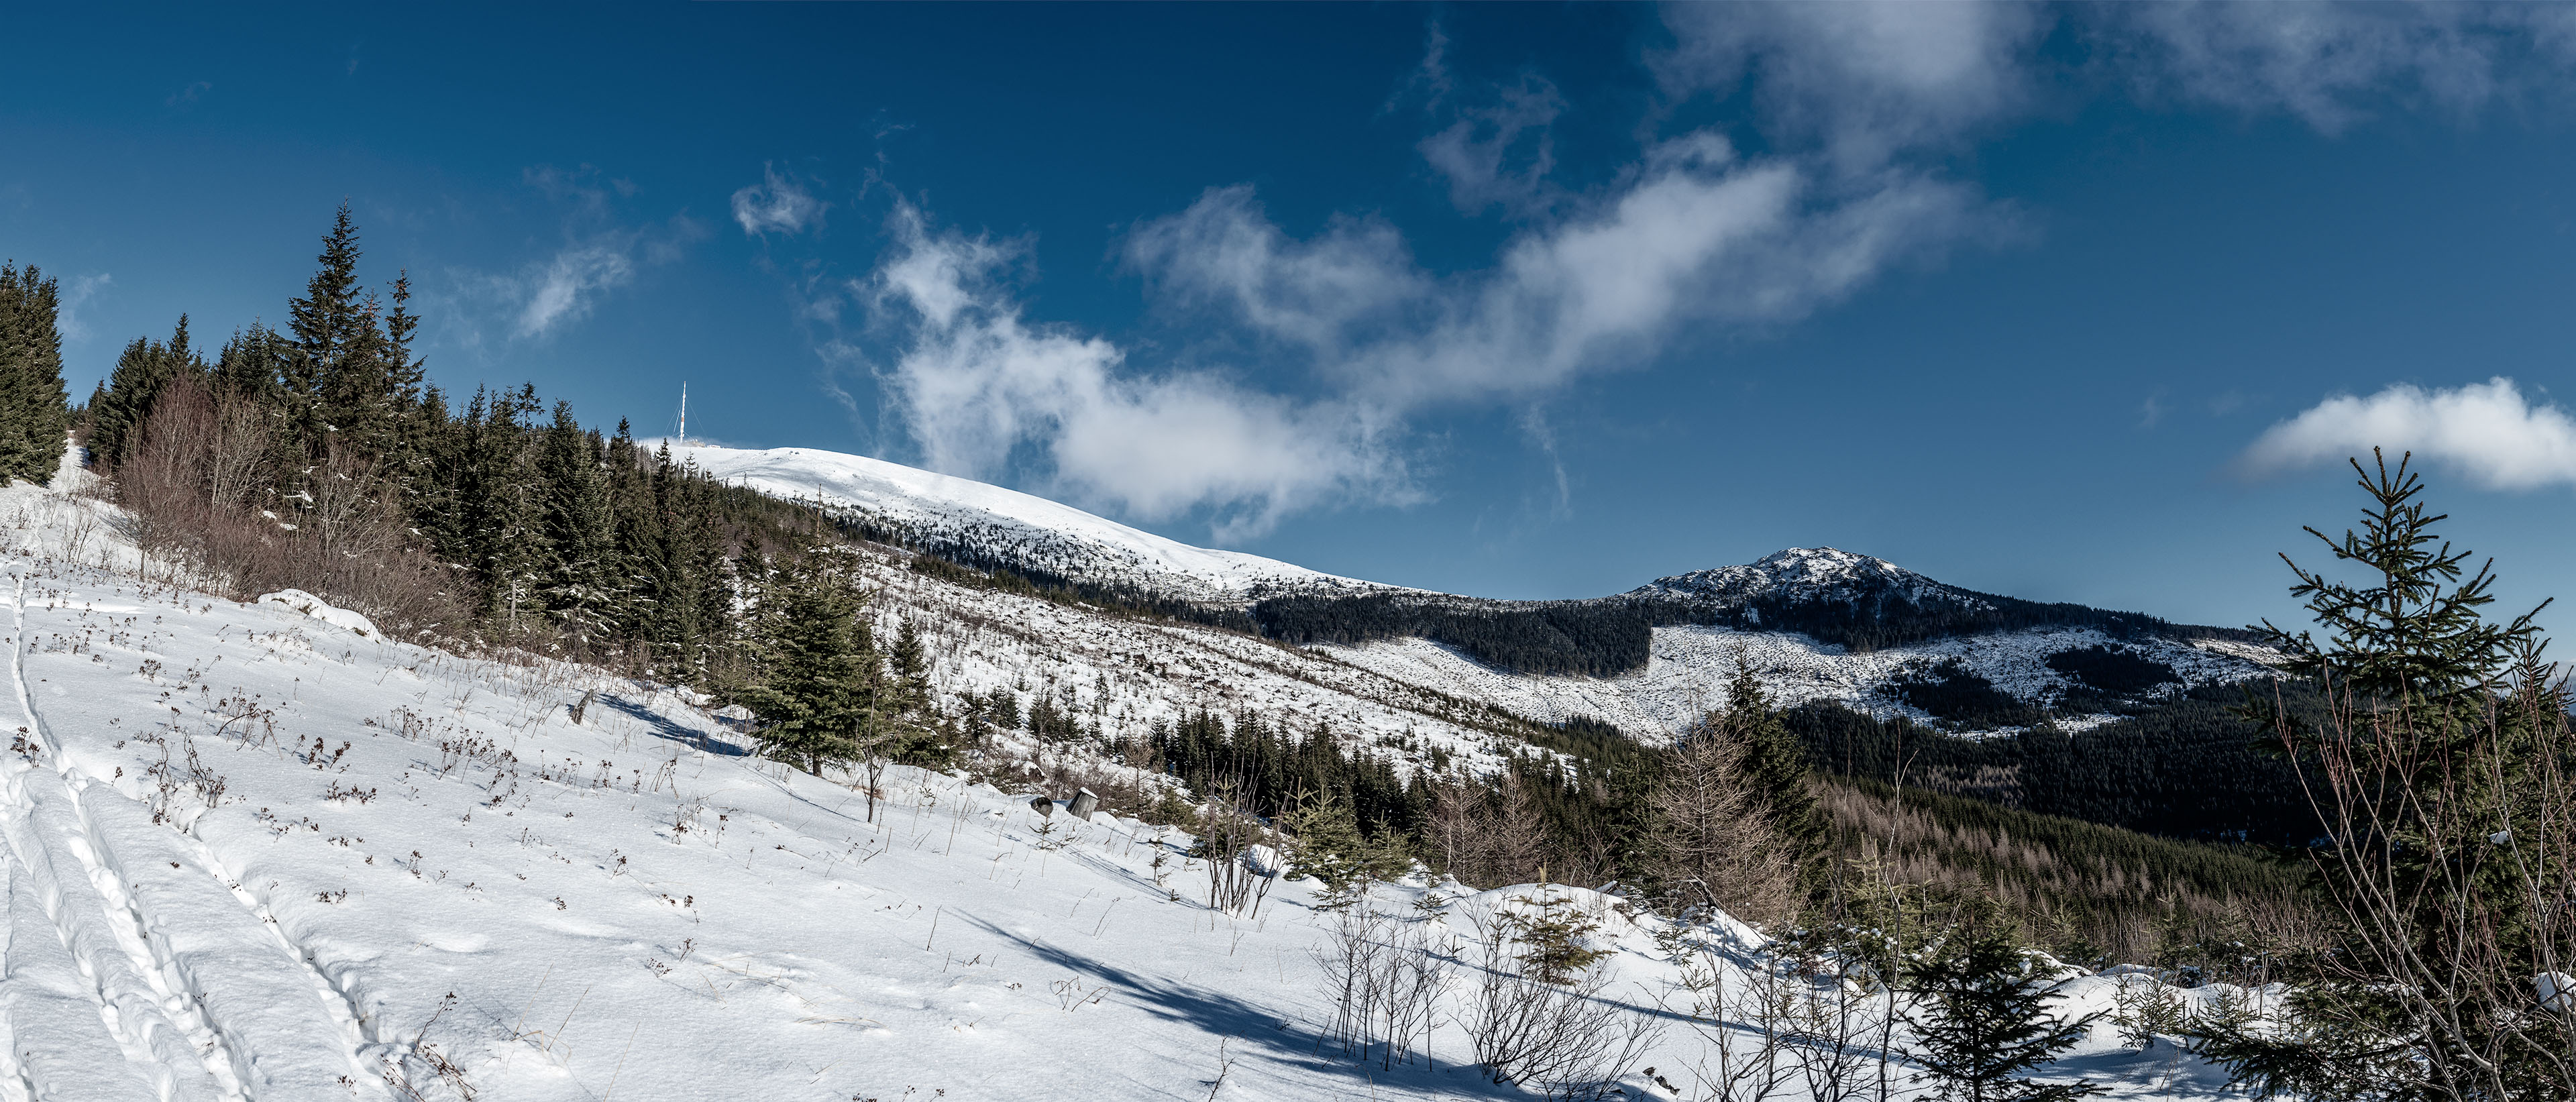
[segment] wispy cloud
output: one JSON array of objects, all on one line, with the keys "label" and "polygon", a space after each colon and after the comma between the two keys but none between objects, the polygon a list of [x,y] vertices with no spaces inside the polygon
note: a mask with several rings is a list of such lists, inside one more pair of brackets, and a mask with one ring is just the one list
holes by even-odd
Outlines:
[{"label": "wispy cloud", "polygon": [[1247,188],[1212,189],[1188,210],[1138,228],[1128,255],[1172,301],[1213,306],[1253,331],[1304,349],[1327,379],[1382,407],[1406,412],[1431,403],[1519,398],[1590,373],[1647,363],[1679,329],[1693,322],[1764,324],[1793,320],[1845,295],[1893,264],[2005,228],[1965,188],[1920,176],[1891,174],[1857,195],[1837,195],[1795,160],[1741,158],[1721,135],[1701,130],[1654,146],[1618,188],[1583,202],[1568,217],[1517,234],[1490,269],[1439,279],[1415,267],[1398,234],[1379,224],[1345,220],[1311,240],[1295,241],[1269,222]]},{"label": "wispy cloud", "polygon": [[1703,93],[1748,100],[1777,143],[1816,151],[1839,171],[1860,172],[1881,166],[1905,152],[1955,143],[1994,121],[2027,111],[2036,100],[2032,54],[2053,21],[2050,9],[2034,5],[1854,2],[1822,4],[1679,4],[1662,9],[1676,45],[1649,60],[1662,86],[1676,100]]},{"label": "wispy cloud", "polygon": [[[634,284],[646,270],[679,260],[686,244],[706,235],[706,228],[684,214],[638,224],[619,211],[619,202],[639,192],[633,181],[606,177],[586,165],[580,169],[534,168],[523,173],[524,183],[561,206],[561,242],[546,253],[501,273],[465,271],[455,274],[455,297],[510,340],[540,340],[552,337],[590,315],[610,295]],[[483,343],[483,330],[469,322],[456,331],[460,342],[470,347]]]},{"label": "wispy cloud", "polygon": [[532,273],[518,280],[526,299],[515,321],[515,333],[522,337],[540,337],[587,314],[601,293],[629,285],[634,280],[633,234],[610,234],[566,247]]},{"label": "wispy cloud", "polygon": [[[2200,3],[2111,5],[2085,10],[2096,20],[2089,34],[2096,47],[2141,94],[2259,114],[2286,113],[2325,133],[2338,133],[2381,109],[2419,107],[2462,116],[2499,98],[2528,92],[2534,80],[2563,86],[2565,61],[2576,57],[2576,12],[2561,6],[2469,4],[2254,4]],[[2515,65],[2536,55],[2555,64]]]},{"label": "wispy cloud", "polygon": [[58,333],[67,342],[85,341],[93,335],[85,320],[85,309],[98,295],[113,284],[113,277],[109,272],[73,277],[60,293],[57,326]]},{"label": "wispy cloud", "polygon": [[[1461,211],[1474,216],[1497,206],[1514,215],[1541,213],[1558,197],[1559,189],[1548,179],[1555,166],[1552,126],[1568,105],[1554,85],[1538,76],[1525,74],[1517,83],[1498,89],[1494,103],[1459,108],[1455,122],[1423,139],[1417,148],[1427,164],[1448,180],[1452,202]],[[1436,54],[1425,66],[1438,66]],[[1445,75],[1434,87],[1447,87]]]},{"label": "wispy cloud", "polygon": [[745,233],[755,237],[771,232],[795,234],[820,226],[830,204],[819,199],[804,185],[777,172],[774,167],[765,165],[761,182],[738,189],[731,196],[731,212]]},{"label": "wispy cloud", "polygon": [[2410,385],[2394,385],[2369,396],[2335,396],[2267,430],[2239,458],[2245,473],[2261,475],[2340,461],[2378,447],[2390,453],[2408,452],[2449,467],[2492,489],[2517,490],[2576,484],[2576,421],[2558,406],[2528,402],[2511,379],[2498,376],[2485,383],[2429,390]]},{"label": "wispy cloud", "polygon": [[195,104],[214,87],[209,81],[195,81],[165,98],[165,107],[176,108]]}]

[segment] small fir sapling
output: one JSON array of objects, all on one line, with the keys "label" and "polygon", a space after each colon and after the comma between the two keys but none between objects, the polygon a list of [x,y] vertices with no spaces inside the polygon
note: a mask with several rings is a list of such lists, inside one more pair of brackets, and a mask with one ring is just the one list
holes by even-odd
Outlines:
[{"label": "small fir sapling", "polygon": [[2105,1011],[2065,1020],[2049,1013],[2055,983],[2068,969],[2022,949],[2003,930],[1960,930],[1929,959],[1917,963],[1906,986],[1913,1003],[1902,1014],[1913,1035],[1908,1054],[1921,1070],[1914,1081],[1931,1084],[1934,1099],[1961,1102],[2062,1102],[2103,1092],[2094,1083],[2047,1084],[2030,1081],[2027,1074],[2073,1047]]}]

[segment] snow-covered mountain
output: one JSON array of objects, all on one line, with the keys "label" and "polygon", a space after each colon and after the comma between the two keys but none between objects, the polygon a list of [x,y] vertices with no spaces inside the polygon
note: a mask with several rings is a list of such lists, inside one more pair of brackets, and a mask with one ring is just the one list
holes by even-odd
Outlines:
[{"label": "snow-covered mountain", "polygon": [[1253,554],[1189,546],[1031,494],[862,456],[804,448],[752,450],[688,444],[674,455],[720,479],[784,499],[810,503],[906,544],[1084,584],[1184,600],[1239,602],[1282,591],[1353,592],[1393,588],[1322,573]]},{"label": "snow-covered mountain", "polygon": [[1813,599],[1850,598],[1891,591],[1917,602],[1951,601],[1970,607],[1982,607],[1984,603],[1969,594],[1878,558],[1827,548],[1789,548],[1748,564],[1713,568],[1658,579],[1628,592],[1634,597],[1668,597],[1707,602],[1740,602],[1757,598],[1795,594]]},{"label": "snow-covered mountain", "polygon": [[[1371,721],[1381,732],[1424,725],[1449,698],[1486,703],[1543,723],[1590,716],[1647,738],[1676,731],[1705,709],[1722,705],[1739,654],[1749,659],[1775,698],[1791,703],[1830,699],[1874,714],[1934,718],[1887,691],[1899,679],[1961,669],[2020,699],[2051,705],[2082,686],[2048,659],[2067,650],[2110,647],[2172,670],[2172,690],[2258,676],[2267,654],[2222,632],[2175,628],[2145,616],[2015,600],[1951,586],[1877,558],[1830,548],[1790,548],[1749,563],[1660,578],[1622,594],[1580,601],[1498,601],[1406,589],[1329,575],[1259,556],[1189,546],[1029,494],[865,457],[801,448],[758,451],[691,445],[679,454],[718,477],[785,499],[813,503],[928,553],[1155,596],[1274,614],[1267,626],[1282,623],[1285,604],[1326,630],[1284,633],[1299,650],[1254,646],[1224,631],[1091,618],[1050,605],[994,617],[1025,629],[1043,621],[1080,636],[1070,654],[1127,653],[1100,674],[1130,679],[1134,661],[1170,670],[1173,645],[1225,654],[1207,670],[1246,662],[1279,666],[1282,685],[1320,683],[1385,704],[1409,719]],[[1569,618],[1609,622],[1600,634],[1633,636],[1630,662],[1605,676],[1545,675],[1504,668],[1439,635],[1463,622],[1484,633],[1530,631],[1558,639]],[[888,574],[891,608],[912,601],[972,601],[915,577]],[[1020,650],[977,684],[1048,651],[1068,653],[1045,633],[1024,632]],[[1265,679],[1202,682],[1205,692],[1239,702]],[[1140,716],[1172,714],[1173,703],[1117,702]],[[1067,681],[1089,683],[1091,672],[1065,672]]]}]

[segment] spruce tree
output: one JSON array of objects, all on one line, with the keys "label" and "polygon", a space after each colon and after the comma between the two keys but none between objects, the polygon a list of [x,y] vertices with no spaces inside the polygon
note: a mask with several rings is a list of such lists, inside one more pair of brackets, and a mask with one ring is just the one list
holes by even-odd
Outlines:
[{"label": "spruce tree", "polygon": [[136,338],[122,353],[106,384],[106,391],[94,409],[89,448],[93,463],[112,468],[128,459],[139,440],[141,430],[164,391],[175,381],[203,375],[208,369],[191,344],[187,314],[181,314],[170,339],[165,343]]},{"label": "spruce tree", "polygon": [[761,647],[763,677],[743,693],[743,702],[761,720],[757,734],[766,753],[818,774],[826,763],[849,761],[857,752],[881,678],[881,668],[858,617],[866,602],[848,581],[811,553],[775,578],[762,599],[765,610]]},{"label": "spruce tree", "polygon": [[2408,455],[2392,470],[2377,451],[2372,466],[2351,461],[2367,503],[2361,527],[2336,538],[2305,528],[2361,578],[2344,583],[2284,556],[2316,629],[2292,632],[2265,622],[2257,629],[2327,706],[2301,711],[2249,690],[2245,712],[2266,727],[2266,742],[2296,767],[2328,837],[2310,850],[2329,925],[2323,950],[2295,956],[2287,1008],[2259,1022],[2241,1013],[2194,1024],[2196,1048],[2263,1092],[2359,1099],[2566,1099],[2576,1075],[2576,1022],[2562,1014],[2533,1014],[2534,976],[2557,972],[2576,950],[2563,914],[2570,886],[2564,781],[2576,757],[2553,664],[2541,660],[2535,609],[2507,621],[2487,618],[2496,575],[2441,539]]},{"label": "spruce tree", "polygon": [[2053,982],[2067,970],[2019,948],[2000,926],[1960,931],[1930,959],[1917,964],[1906,987],[1914,1002],[1902,1014],[1914,1037],[1909,1055],[1922,1070],[1914,1081],[1932,1084],[1930,1098],[1948,1102],[2057,1102],[2100,1094],[2103,1089],[2089,1082],[2046,1084],[2027,1081],[2026,1074],[2076,1045],[2101,1012],[2065,1022],[2047,1013]]},{"label": "spruce tree", "polygon": [[236,396],[267,404],[275,404],[282,386],[290,347],[286,339],[260,323],[254,322],[248,329],[237,332],[220,353],[213,374],[213,383],[219,389]]},{"label": "spruce tree", "polygon": [[1828,824],[1809,784],[1808,769],[1803,748],[1769,698],[1745,655],[1739,654],[1728,690],[1727,707],[1715,724],[1744,748],[1739,768],[1749,785],[1752,799],[1771,827],[1790,846],[1801,863],[1821,852]]},{"label": "spruce tree", "polygon": [[42,484],[50,481],[60,464],[70,423],[68,396],[61,375],[57,280],[44,278],[36,265],[21,266],[0,262],[0,485],[13,478]]},{"label": "spruce tree", "polygon": [[586,644],[603,639],[611,630],[614,535],[606,484],[600,466],[600,442],[573,419],[568,403],[557,402],[552,423],[542,434],[537,462],[540,502],[536,516],[544,553],[537,583],[548,613],[577,640]]},{"label": "spruce tree", "polygon": [[383,454],[395,436],[400,394],[415,377],[408,348],[416,320],[407,313],[408,278],[396,282],[397,302],[388,321],[394,334],[379,328],[380,302],[358,281],[359,236],[346,201],[338,209],[304,296],[290,300],[289,320],[292,336],[282,374],[290,428],[312,457],[320,458],[335,444],[372,456]]}]

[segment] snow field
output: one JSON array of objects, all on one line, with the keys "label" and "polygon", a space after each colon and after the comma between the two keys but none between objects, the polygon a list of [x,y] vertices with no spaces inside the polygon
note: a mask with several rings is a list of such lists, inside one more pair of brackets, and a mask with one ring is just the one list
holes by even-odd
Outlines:
[{"label": "snow field", "polygon": [[1241,598],[1265,587],[1383,590],[1396,588],[1330,575],[1256,555],[1190,546],[1030,494],[866,457],[806,448],[750,450],[691,444],[674,450],[674,459],[691,463],[723,481],[740,484],[781,499],[807,502],[935,539],[955,540],[1003,551],[1066,576],[1097,584],[1120,584],[1198,599]]},{"label": "snow field", "polygon": [[[20,747],[0,757],[0,831],[9,910],[0,981],[0,1099],[930,1099],[1271,1099],[1528,1097],[1478,1075],[1463,1027],[1478,922],[1553,897],[1593,918],[1611,1005],[1665,1022],[1638,1064],[1687,1089],[1707,1041],[1674,1017],[1685,969],[1667,951],[1676,943],[1735,983],[1760,966],[1758,936],[1726,920],[1684,936],[1598,892],[1533,885],[1475,894],[1417,879],[1373,892],[1391,939],[1442,947],[1427,1059],[1388,1067],[1343,1054],[1324,977],[1339,918],[1319,913],[1312,881],[1279,882],[1255,916],[1211,911],[1185,835],[1126,820],[1039,814],[1022,794],[898,767],[876,809],[846,785],[763,762],[688,693],[546,660],[465,658],[358,634],[308,606],[233,603],[151,581],[101,506],[21,487],[0,492],[0,587],[9,601],[9,723]],[[1368,696],[1448,706],[1364,669],[1230,635],[1085,616],[1078,610],[938,586],[889,568],[881,614],[929,617],[943,691],[1028,679],[1098,693],[1122,723],[1205,701],[1249,703],[1332,719],[1372,738],[1439,735],[1470,751],[1488,736]],[[2068,1063],[2136,1098],[2200,1097],[2216,1083],[2209,1068],[2124,1049],[2103,1027]],[[2068,985],[2080,1006],[2121,980],[2094,976]],[[1629,1076],[1631,1096],[1664,1096],[1648,1078]],[[578,725],[567,706],[597,692]]]}]

